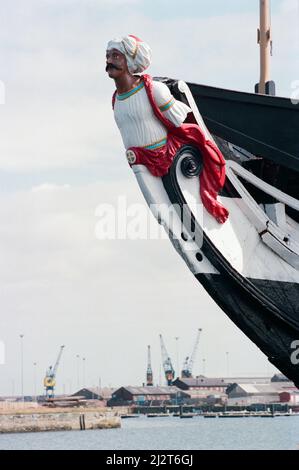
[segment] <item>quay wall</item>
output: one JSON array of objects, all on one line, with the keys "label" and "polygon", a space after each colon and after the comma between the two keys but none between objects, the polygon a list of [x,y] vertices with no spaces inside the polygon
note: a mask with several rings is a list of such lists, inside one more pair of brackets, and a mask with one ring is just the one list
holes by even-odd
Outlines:
[{"label": "quay wall", "polygon": [[14,414],[0,414],[0,433],[16,433],[31,432],[54,431],[83,430],[119,428],[121,425],[121,418],[118,416],[106,416],[99,412],[83,410],[79,412],[67,412],[29,413],[24,414],[20,413]]}]

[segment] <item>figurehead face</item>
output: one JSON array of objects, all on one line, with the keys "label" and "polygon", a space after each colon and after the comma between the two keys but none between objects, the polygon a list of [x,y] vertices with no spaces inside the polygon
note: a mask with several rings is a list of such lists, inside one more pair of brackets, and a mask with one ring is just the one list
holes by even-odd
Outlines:
[{"label": "figurehead face", "polygon": [[107,71],[109,77],[115,80],[116,79],[125,74],[129,73],[126,56],[116,48],[111,48],[113,49],[108,49],[106,52],[106,73]]},{"label": "figurehead face", "polygon": [[107,71],[110,77],[115,79],[125,72],[130,74],[141,73],[148,68],[151,62],[151,50],[147,44],[136,36],[129,35],[121,38],[117,38],[110,41],[107,46],[106,60],[107,62]]}]

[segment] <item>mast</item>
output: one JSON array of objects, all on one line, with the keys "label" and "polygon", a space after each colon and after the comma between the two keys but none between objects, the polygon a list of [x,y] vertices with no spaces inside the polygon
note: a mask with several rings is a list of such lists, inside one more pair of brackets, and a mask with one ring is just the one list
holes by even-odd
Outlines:
[{"label": "mast", "polygon": [[255,92],[260,94],[275,95],[275,83],[270,80],[270,57],[272,54],[272,42],[271,27],[270,4],[270,0],[260,0],[260,27],[258,30],[258,43],[260,46],[260,79],[259,84],[257,84],[255,88]]}]

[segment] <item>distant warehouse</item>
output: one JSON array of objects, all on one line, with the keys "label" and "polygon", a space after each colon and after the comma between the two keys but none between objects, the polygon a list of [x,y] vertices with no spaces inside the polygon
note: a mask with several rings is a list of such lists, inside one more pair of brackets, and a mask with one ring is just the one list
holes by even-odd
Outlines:
[{"label": "distant warehouse", "polygon": [[174,385],[182,390],[187,391],[192,391],[196,390],[205,391],[210,391],[214,393],[225,393],[227,388],[229,384],[227,383],[225,379],[219,378],[207,378],[203,376],[200,376],[196,378],[178,378],[174,381]]},{"label": "distant warehouse", "polygon": [[[230,385],[227,390],[228,398],[228,405],[248,405],[260,403],[278,403],[282,401],[280,394],[285,393],[293,392],[297,390],[293,383],[284,381],[285,382],[273,382],[266,384],[259,384],[237,383]],[[286,400],[286,395],[284,400],[288,401],[290,400]],[[291,395],[289,393],[288,397]]]},{"label": "distant warehouse", "polygon": [[111,388],[105,387],[103,388],[96,387],[92,388],[85,388],[81,389],[72,395],[75,396],[73,397],[79,396],[85,399],[86,400],[98,400],[102,401],[106,404],[107,401],[111,399],[113,393],[116,389],[115,388]]},{"label": "distant warehouse", "polygon": [[174,386],[164,386],[158,387],[152,386],[138,387],[128,386],[126,387],[121,387],[112,394],[112,398],[108,401],[108,406],[113,406],[130,405],[134,404],[139,405],[161,405],[179,402],[184,399],[189,399],[188,395],[178,388]]},{"label": "distant warehouse", "polygon": [[290,405],[298,405],[299,407],[299,391],[285,391],[280,393],[279,394],[280,402],[284,403],[288,403]]}]

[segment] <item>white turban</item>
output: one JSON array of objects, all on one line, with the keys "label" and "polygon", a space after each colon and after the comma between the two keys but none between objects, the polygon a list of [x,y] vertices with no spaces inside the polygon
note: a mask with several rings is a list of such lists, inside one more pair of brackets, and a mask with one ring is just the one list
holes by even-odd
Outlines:
[{"label": "white turban", "polygon": [[124,37],[114,39],[108,42],[107,50],[116,49],[125,55],[127,62],[128,68],[130,73],[141,73],[150,66],[151,60],[151,50],[149,46],[144,42],[140,39],[133,35],[129,35]]}]

